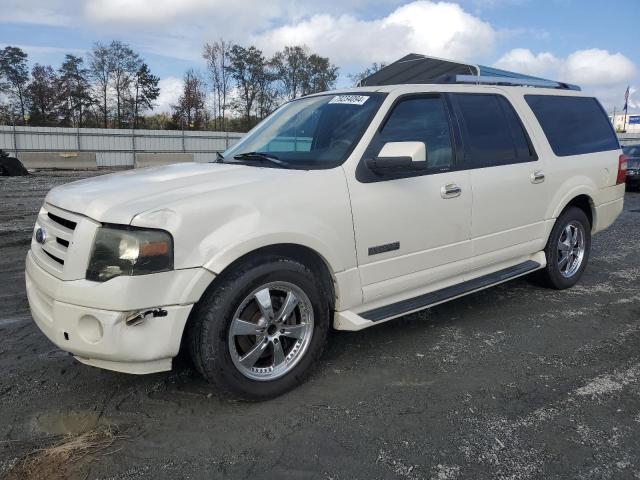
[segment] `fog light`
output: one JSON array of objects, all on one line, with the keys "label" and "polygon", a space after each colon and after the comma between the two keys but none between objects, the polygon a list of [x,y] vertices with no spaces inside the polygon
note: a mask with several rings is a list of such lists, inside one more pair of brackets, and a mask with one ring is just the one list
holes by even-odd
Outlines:
[{"label": "fog light", "polygon": [[81,317],[78,323],[78,332],[81,338],[87,342],[94,344],[98,342],[102,339],[103,335],[103,329],[102,325],[98,319],[90,315],[86,315]]}]

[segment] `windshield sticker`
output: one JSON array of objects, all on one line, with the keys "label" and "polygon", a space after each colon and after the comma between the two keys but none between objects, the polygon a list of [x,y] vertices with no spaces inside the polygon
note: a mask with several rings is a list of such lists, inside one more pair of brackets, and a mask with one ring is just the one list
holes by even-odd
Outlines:
[{"label": "windshield sticker", "polygon": [[369,98],[369,96],[359,95],[338,95],[328,102],[330,104],[338,104],[359,105],[363,105]]}]

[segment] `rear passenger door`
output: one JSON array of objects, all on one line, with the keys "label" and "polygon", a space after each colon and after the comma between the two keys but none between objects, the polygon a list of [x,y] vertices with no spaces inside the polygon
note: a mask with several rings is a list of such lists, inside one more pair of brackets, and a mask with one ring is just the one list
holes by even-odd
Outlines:
[{"label": "rear passenger door", "polygon": [[469,166],[473,193],[471,238],[474,260],[471,270],[539,251],[544,248],[544,221],[548,200],[544,163],[537,155],[521,119],[508,99],[501,94],[456,93],[451,95],[462,136],[465,164]]}]

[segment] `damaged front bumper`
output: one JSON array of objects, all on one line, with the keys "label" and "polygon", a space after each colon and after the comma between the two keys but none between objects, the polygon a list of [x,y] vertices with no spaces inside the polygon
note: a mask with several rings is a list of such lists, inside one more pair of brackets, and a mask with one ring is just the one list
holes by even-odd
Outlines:
[{"label": "damaged front bumper", "polygon": [[71,353],[80,361],[89,365],[128,373],[143,374],[171,370],[172,358],[178,354],[183,331],[193,305],[213,278],[213,273],[201,268],[188,269],[136,277],[119,277],[103,283],[92,282],[85,280],[63,281],[51,275],[38,265],[33,255],[31,251],[27,254],[25,275],[28,299],[33,318],[38,326],[49,339],[60,348]]}]

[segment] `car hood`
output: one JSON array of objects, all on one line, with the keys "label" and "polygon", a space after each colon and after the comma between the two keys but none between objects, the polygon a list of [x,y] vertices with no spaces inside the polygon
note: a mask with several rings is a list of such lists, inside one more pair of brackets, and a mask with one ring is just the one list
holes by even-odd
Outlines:
[{"label": "car hood", "polygon": [[276,178],[303,173],[301,171],[240,165],[184,163],[157,167],[146,168],[99,176],[66,184],[52,189],[46,197],[46,202],[63,209],[84,215],[100,222],[111,223],[129,224],[136,215],[161,208],[170,208],[172,203],[193,196],[210,193],[214,195],[219,192],[259,182],[269,182]]}]

